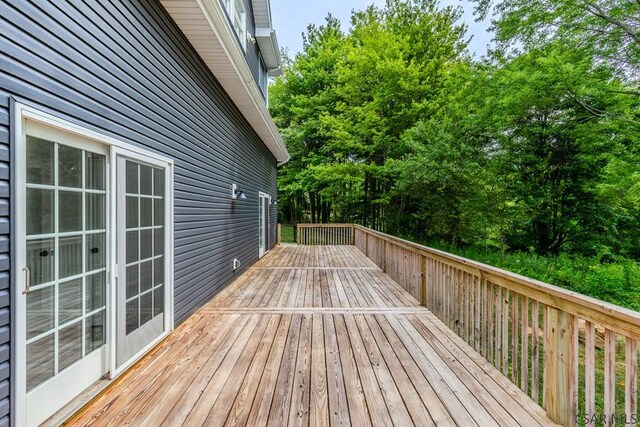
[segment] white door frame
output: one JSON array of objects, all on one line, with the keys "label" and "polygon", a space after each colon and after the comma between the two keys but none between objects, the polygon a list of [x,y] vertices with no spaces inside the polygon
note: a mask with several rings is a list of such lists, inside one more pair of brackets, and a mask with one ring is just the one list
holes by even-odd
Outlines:
[{"label": "white door frame", "polygon": [[[264,206],[263,199],[265,199],[269,201],[267,209],[262,214],[269,217],[269,221],[270,223],[270,214],[271,196],[268,194],[260,191],[258,201],[259,199],[258,208],[258,220],[263,222],[259,225],[258,230],[259,234],[258,238],[259,248],[259,258],[261,258],[269,252],[270,248],[267,242],[269,235],[269,231],[264,226],[264,217],[260,218],[260,213]],[[260,236],[260,231],[262,227],[264,235],[263,246],[260,246],[260,240],[262,236]]]},{"label": "white door frame", "polygon": [[[113,187],[114,202],[111,208],[111,216],[116,225],[117,219],[117,205],[116,201],[118,185],[116,173],[118,157],[128,158],[134,161],[148,164],[165,170],[165,178],[166,192],[164,209],[165,209],[165,284],[164,291],[165,305],[163,333],[149,343],[126,362],[118,366],[116,345],[111,345],[110,370],[110,378],[114,378],[127,369],[165,337],[173,327],[173,249],[173,166],[171,162],[151,157],[146,153],[118,147],[112,147],[111,152],[111,162],[112,166],[111,183]],[[112,259],[117,261],[117,231],[115,225],[112,230]],[[117,316],[113,315],[110,323],[113,343],[117,343]],[[117,302],[117,286],[111,286],[111,301]],[[119,270],[125,271],[117,266],[113,270],[113,284],[117,283]]]},{"label": "white door frame", "polygon": [[15,103],[12,127],[14,136],[11,159],[13,172],[11,200],[14,225],[12,238],[11,291],[12,332],[11,339],[11,411],[12,425],[23,426],[27,423],[26,392],[26,298],[22,293],[26,282],[26,219],[24,212],[26,205],[26,192],[19,187],[26,182],[26,130],[23,123],[27,120],[46,126],[54,133],[59,132],[80,138],[89,144],[100,144],[109,151],[107,158],[109,180],[106,201],[108,212],[106,222],[108,236],[106,244],[108,252],[107,257],[107,322],[106,347],[108,351],[110,378],[114,378],[131,365],[135,360],[116,369],[115,364],[115,292],[114,281],[115,267],[115,199],[116,183],[115,179],[116,155],[120,153],[133,153],[166,165],[167,198],[166,205],[170,207],[165,211],[168,237],[167,244],[165,303],[167,308],[165,319],[165,333],[149,346],[154,345],[173,329],[174,321],[174,241],[173,184],[174,164],[172,159],[148,151],[78,125],[22,103]]}]

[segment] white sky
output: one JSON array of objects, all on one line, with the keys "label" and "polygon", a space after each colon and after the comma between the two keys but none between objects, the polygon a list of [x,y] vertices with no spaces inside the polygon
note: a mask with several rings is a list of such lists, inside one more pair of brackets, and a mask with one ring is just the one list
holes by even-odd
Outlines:
[{"label": "white sky", "polygon": [[[324,19],[329,12],[340,20],[346,31],[350,23],[351,9],[362,10],[372,3],[382,7],[386,0],[313,0],[309,1],[299,0],[270,0],[272,12],[273,25],[277,33],[279,44],[283,47],[287,47],[291,58],[302,49],[302,38],[301,34],[305,31],[308,24],[312,23],[320,25],[324,23]],[[468,36],[473,36],[468,48],[478,58],[486,53],[487,46],[493,37],[487,30],[490,22],[475,22],[473,15],[473,5],[467,0],[439,0],[442,5],[462,6],[464,13],[462,19],[468,26]]]}]

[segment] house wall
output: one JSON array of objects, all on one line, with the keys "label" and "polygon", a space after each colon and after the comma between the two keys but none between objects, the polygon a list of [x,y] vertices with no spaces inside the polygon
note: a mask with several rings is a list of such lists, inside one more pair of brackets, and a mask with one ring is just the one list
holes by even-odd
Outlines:
[{"label": "house wall", "polygon": [[[252,74],[257,84],[259,80],[259,49],[257,43],[253,43],[249,40],[247,43],[246,55],[246,59]],[[253,15],[253,8],[250,0],[243,0],[247,11],[247,30],[251,37],[255,37],[255,21]]]},{"label": "house wall", "polygon": [[[0,426],[9,423],[10,309],[9,181],[10,103],[13,99],[120,140],[173,158],[175,162],[175,317],[179,324],[258,258],[258,192],[263,191],[276,196],[276,161],[246,121],[161,5],[148,0],[46,1],[19,2],[0,0]],[[230,202],[231,183],[239,184],[248,199]],[[271,243],[275,244],[276,209],[272,208]],[[243,267],[234,273],[231,261],[238,257]]]},{"label": "house wall", "polygon": [[[9,397],[10,393],[10,340],[11,336],[10,323],[10,266],[10,233],[9,202],[10,198],[9,163],[10,152],[9,147],[9,120],[10,122],[8,95],[0,88],[0,426],[8,425],[10,405]],[[4,57],[0,56],[1,63]]]}]

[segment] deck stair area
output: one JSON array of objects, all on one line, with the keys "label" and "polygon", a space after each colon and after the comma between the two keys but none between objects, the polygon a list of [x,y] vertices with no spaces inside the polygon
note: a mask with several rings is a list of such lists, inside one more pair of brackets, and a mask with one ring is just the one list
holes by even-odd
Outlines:
[{"label": "deck stair area", "polygon": [[[594,388],[580,392],[587,405],[595,394],[596,375],[577,375],[578,368],[595,367],[597,328],[603,327],[607,352],[623,337],[629,361],[623,363],[627,386],[621,395],[628,411],[637,411],[637,362],[638,316],[634,313],[577,296],[532,281],[526,286],[518,276],[432,250],[354,225],[324,226],[300,226],[298,246],[277,246],[184,323],[151,352],[70,420],[67,425],[186,425],[386,425],[535,426],[576,423],[568,418],[577,415],[580,383]],[[615,408],[615,366],[605,354],[605,409]],[[579,336],[588,338],[579,343],[588,350],[578,352]],[[613,376],[613,389],[606,389]]]}]

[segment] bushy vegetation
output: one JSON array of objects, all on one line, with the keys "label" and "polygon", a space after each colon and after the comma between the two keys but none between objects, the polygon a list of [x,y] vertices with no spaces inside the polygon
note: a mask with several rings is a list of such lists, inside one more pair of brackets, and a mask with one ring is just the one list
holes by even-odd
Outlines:
[{"label": "bushy vegetation", "polygon": [[281,224],[281,243],[295,243],[294,232],[294,226],[290,224]]},{"label": "bushy vegetation", "polygon": [[471,259],[545,282],[554,284],[572,291],[587,295],[638,311],[640,311],[640,264],[636,261],[619,257],[613,257],[609,252],[592,257],[587,257],[563,253],[555,257],[547,257],[525,252],[508,253],[503,256],[498,252],[469,247],[463,249],[453,246],[435,244],[430,246],[467,258]]}]

